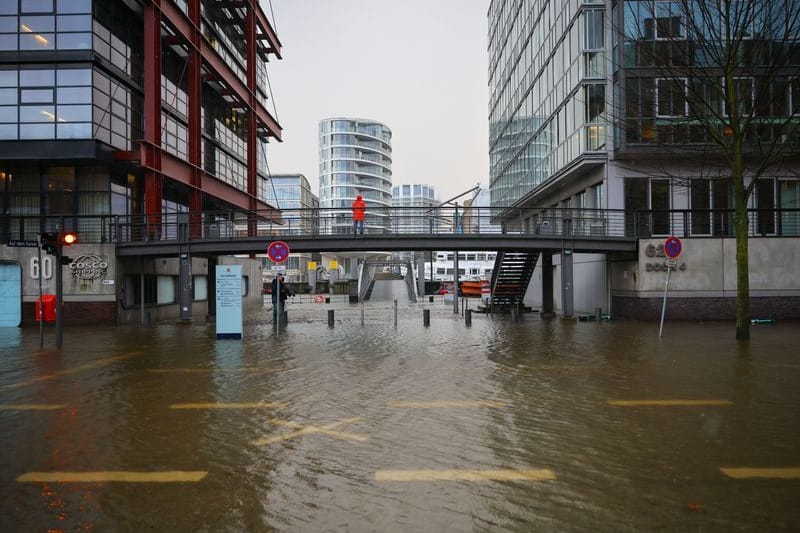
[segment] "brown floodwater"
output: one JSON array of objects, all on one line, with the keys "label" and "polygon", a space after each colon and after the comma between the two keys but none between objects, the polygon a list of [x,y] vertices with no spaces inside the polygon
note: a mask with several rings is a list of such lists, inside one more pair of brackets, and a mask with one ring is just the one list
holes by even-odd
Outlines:
[{"label": "brown floodwater", "polygon": [[[243,340],[215,340],[214,324],[158,324],[148,328],[65,328],[63,350],[53,349],[51,328],[40,350],[38,328],[0,330],[0,531],[614,531],[798,531],[800,521],[800,323],[753,326],[750,344],[736,344],[732,323],[666,323],[660,340],[657,323],[542,319],[531,313],[514,323],[509,317],[473,314],[472,327],[437,297],[436,303],[400,303],[395,327],[392,301],[374,301],[362,307],[335,301],[331,304],[289,303],[289,326],[276,331],[269,309],[247,314]],[[731,477],[727,468],[758,468],[763,477]],[[335,327],[327,328],[327,309],[335,309]],[[422,326],[425,308],[431,309],[431,327]]]}]

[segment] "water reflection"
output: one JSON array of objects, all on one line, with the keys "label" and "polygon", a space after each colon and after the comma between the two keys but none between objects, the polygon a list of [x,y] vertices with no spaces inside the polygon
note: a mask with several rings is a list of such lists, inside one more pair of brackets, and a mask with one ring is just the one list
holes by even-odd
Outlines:
[{"label": "water reflection", "polygon": [[[671,323],[660,340],[656,325],[625,322],[582,323],[527,315],[519,323],[502,316],[474,315],[471,329],[444,303],[401,304],[396,328],[391,300],[368,303],[362,328],[359,306],[336,305],[336,327],[327,328],[326,305],[289,305],[290,325],[276,332],[268,312],[251,316],[241,341],[215,339],[213,325],[67,329],[64,351],[38,350],[38,330],[15,331],[0,358],[0,403],[65,403],[68,409],[43,412],[0,411],[0,531],[95,528],[99,530],[306,531],[511,531],[774,530],[800,522],[796,501],[797,481],[751,483],[727,480],[718,469],[724,466],[796,466],[800,432],[796,325],[784,324],[753,331],[753,341],[746,349],[733,340],[732,325]],[[202,483],[23,484],[13,480],[31,471],[105,471],[209,471]],[[550,469],[557,475],[553,481],[473,482],[376,482],[375,472],[389,470],[507,470]],[[691,407],[616,407],[608,400],[681,399],[729,399],[734,405]],[[176,403],[249,405],[238,409],[172,409]],[[422,309],[432,309],[432,327],[422,326]]]}]

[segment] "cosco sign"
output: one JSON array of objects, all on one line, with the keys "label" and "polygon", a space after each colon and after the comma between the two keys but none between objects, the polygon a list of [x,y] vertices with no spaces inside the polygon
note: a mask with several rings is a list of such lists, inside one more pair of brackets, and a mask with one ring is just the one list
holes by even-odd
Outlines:
[{"label": "cosco sign", "polygon": [[93,255],[83,255],[77,257],[70,263],[69,267],[74,278],[88,281],[98,279],[104,276],[108,270],[108,261],[99,256]]}]

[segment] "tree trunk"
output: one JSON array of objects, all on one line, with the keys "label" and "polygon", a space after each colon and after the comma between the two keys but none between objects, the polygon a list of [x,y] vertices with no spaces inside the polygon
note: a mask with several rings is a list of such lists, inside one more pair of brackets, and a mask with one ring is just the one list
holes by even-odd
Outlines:
[{"label": "tree trunk", "polygon": [[749,222],[747,210],[747,189],[744,183],[743,167],[737,160],[732,166],[732,174],[734,189],[735,215],[736,258],[737,274],[736,325],[736,340],[749,341],[750,337],[749,261],[748,240],[748,230]]}]

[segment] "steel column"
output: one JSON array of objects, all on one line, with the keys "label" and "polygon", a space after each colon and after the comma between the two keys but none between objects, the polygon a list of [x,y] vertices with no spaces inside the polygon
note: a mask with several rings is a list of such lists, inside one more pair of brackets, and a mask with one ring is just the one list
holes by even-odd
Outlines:
[{"label": "steel column", "polygon": [[573,289],[573,253],[572,249],[564,248],[561,254],[561,278],[562,300],[562,317],[572,317],[574,312]]},{"label": "steel column", "polygon": [[160,232],[163,190],[161,170],[161,17],[159,1],[154,0],[144,6],[144,69],[143,73],[144,83],[144,140],[150,149],[144,150],[146,170],[145,175],[145,211],[148,237],[158,239]]},{"label": "steel column", "polygon": [[[189,226],[190,238],[199,238],[202,234],[201,222],[202,200],[202,136],[201,114],[202,108],[202,78],[201,74],[202,58],[199,51],[189,46],[187,62],[188,112],[188,137],[187,141],[188,155],[188,161],[191,167],[191,189],[189,195],[189,211],[190,215]],[[190,0],[188,8],[189,17],[193,25],[193,40],[197,41],[203,37],[199,34],[200,20],[200,0]]]},{"label": "steel column", "polygon": [[551,318],[555,316],[553,311],[554,307],[553,288],[553,264],[552,253],[548,252],[541,254],[542,264],[542,309],[541,318]]}]

